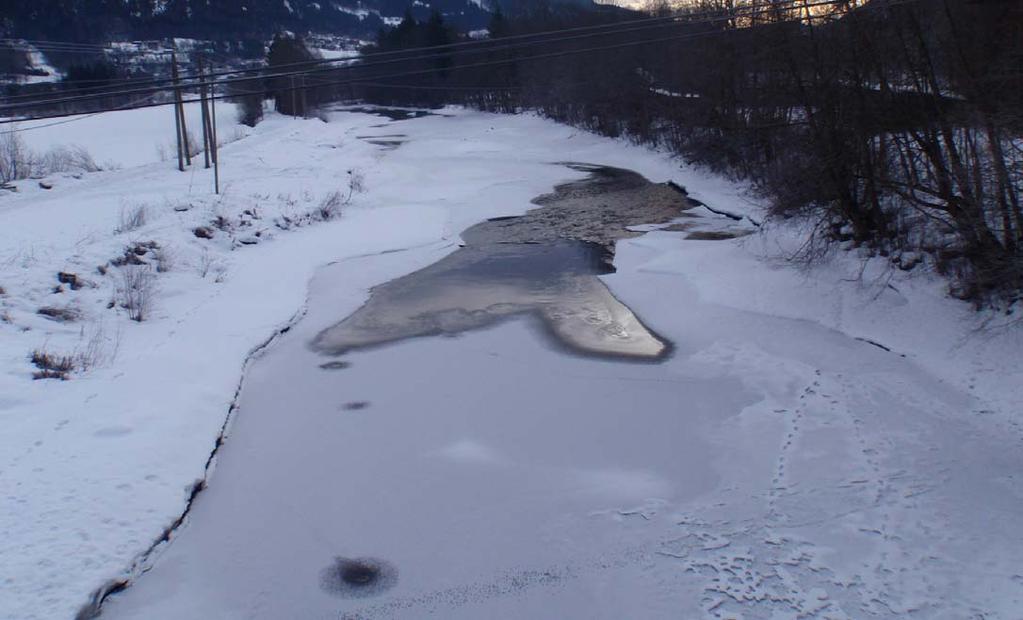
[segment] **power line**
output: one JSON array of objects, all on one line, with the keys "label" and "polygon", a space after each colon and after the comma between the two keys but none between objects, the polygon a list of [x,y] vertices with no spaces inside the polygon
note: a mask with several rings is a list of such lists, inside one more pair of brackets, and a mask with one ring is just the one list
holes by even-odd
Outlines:
[{"label": "power line", "polygon": [[[84,84],[99,84],[95,86],[74,89],[77,92],[116,88],[120,85],[140,85],[165,82],[170,82],[171,78],[157,78],[151,75],[142,75],[144,76],[107,79],[88,79],[62,80],[50,83],[61,86]],[[32,99],[55,94],[55,90],[45,92],[18,94],[4,97],[4,101]],[[210,54],[204,51],[202,55],[206,57],[215,56],[225,60],[236,60],[225,54]],[[261,70],[266,67],[248,68],[248,70]],[[250,59],[246,62],[263,62]],[[170,50],[162,50],[169,54]],[[188,78],[194,76],[184,76]]]},{"label": "power line", "polygon": [[106,53],[113,52],[123,54],[156,54],[169,53],[168,49],[126,49],[112,43],[102,44],[90,44],[54,41],[44,41],[6,38],[0,40],[0,46],[28,51],[38,50],[43,51],[77,53],[81,52],[92,53]]},{"label": "power line", "polygon": [[[40,125],[36,125],[28,128],[4,131],[0,132],[0,135],[19,133],[25,131],[45,128],[62,125],[83,120],[113,111],[129,111],[136,108],[129,107],[122,110],[102,110],[85,114],[78,114],[64,120],[54,122]],[[145,97],[135,100],[132,105],[135,105],[149,98]]]},{"label": "power line", "polygon": [[2,38],[0,42],[9,42],[54,45],[64,45],[82,47],[103,47],[108,44],[95,44],[80,42],[49,40],[41,40],[17,38]]},{"label": "power line", "polygon": [[163,50],[147,50],[143,52],[128,50],[123,50],[116,48],[83,48],[61,47],[52,47],[41,45],[19,44],[0,44],[0,49],[18,51],[28,54],[39,53],[50,55],[82,55],[97,56],[141,54],[148,54],[158,56],[170,52]]},{"label": "power line", "polygon": [[[781,7],[779,3],[751,10],[745,7],[726,13],[719,11],[709,11],[698,14],[697,19],[682,19],[675,17],[645,19],[588,27],[580,27],[522,35],[484,41],[472,41],[391,51],[374,54],[368,58],[398,55],[402,57],[385,60],[374,60],[359,63],[356,67],[361,68],[399,63],[414,60],[420,61],[460,54],[509,50],[541,44],[562,42],[671,26],[687,26],[754,17],[779,11],[846,4],[848,0],[819,0],[815,2],[806,2],[802,0],[784,0],[784,4],[793,6]],[[347,58],[343,59],[324,59],[279,65],[275,67],[225,71],[209,74],[209,76],[265,71],[276,71],[293,66],[311,67],[330,63],[345,62],[346,66],[311,69],[307,71],[270,73],[254,77],[226,79],[219,82],[226,84],[250,81],[254,79],[273,79],[350,68],[356,59]],[[8,111],[45,105],[55,105],[100,99],[110,96],[160,92],[171,87],[141,88],[127,90],[98,92],[23,103],[0,105],[0,110]],[[595,29],[601,28],[605,32],[595,32],[567,37],[549,37],[553,33]],[[421,56],[411,56],[413,52],[440,49],[452,50]],[[516,43],[506,43],[509,39],[547,37],[534,41],[523,41]],[[194,88],[201,84],[181,82],[181,88]],[[623,28],[635,23],[657,21],[642,26]],[[156,82],[172,82],[168,78]]]},{"label": "power line", "polygon": [[[374,56],[410,55],[420,51],[425,51],[441,49],[457,49],[463,47],[492,45],[497,41],[501,42],[527,38],[535,38],[559,33],[611,28],[615,28],[626,25],[651,22],[678,21],[677,17],[658,17],[623,21],[591,26],[577,27],[511,36],[499,39],[477,40],[430,46],[424,46],[386,52],[377,52]],[[355,58],[338,58],[334,59],[317,59],[279,65],[273,69],[281,69],[301,67],[307,67],[344,62],[353,62]],[[216,77],[243,73],[263,71],[265,67],[245,69],[231,70],[209,73],[206,77]],[[147,81],[153,83],[172,83],[171,78],[153,78]],[[197,75],[180,76],[182,80],[191,79]],[[31,97],[35,95],[22,95],[14,97]],[[794,2],[798,0],[784,0],[788,2]]]},{"label": "power line", "polygon": [[[729,20],[783,11],[800,10],[822,6],[847,4],[847,0],[819,0],[813,3],[802,0],[783,0],[759,7],[738,7],[729,12],[717,9],[689,13],[683,16],[676,15],[628,20],[590,26],[584,26],[507,36],[498,39],[475,40],[373,53],[371,59],[398,55],[404,57],[389,62],[401,62],[417,52],[436,50],[457,50],[475,47],[490,50],[510,48],[509,41],[547,37],[551,41],[559,40],[550,36],[564,33],[603,30],[622,32],[639,30],[644,28],[626,29],[622,28],[638,24],[651,24],[643,27],[660,27],[664,25],[685,25]],[[304,68],[328,64],[355,62],[352,58],[318,59],[278,65],[270,69],[276,70],[300,67]],[[267,71],[266,67],[229,70],[209,73],[206,77],[215,77]],[[153,78],[152,83],[171,83],[171,78]],[[95,93],[95,98],[101,98],[108,93]],[[584,38],[601,34],[595,33],[574,38]],[[182,81],[197,76],[182,76]],[[284,78],[298,73],[284,73]],[[127,91],[110,94],[132,94]],[[270,78],[278,76],[268,75],[259,77]],[[565,36],[560,40],[571,40]],[[370,64],[364,62],[359,65],[364,66]],[[376,60],[375,64],[385,64]],[[524,42],[516,47],[528,44]]]},{"label": "power line", "polygon": [[[521,86],[456,86],[432,85],[389,84],[365,81],[355,81],[353,85],[383,88],[419,90],[458,91],[470,91],[474,90],[485,91],[499,91],[522,90]],[[313,77],[314,86],[319,86],[330,85],[330,83]]]},{"label": "power line", "polygon": [[[706,36],[735,33],[736,29],[724,31],[710,31],[639,41],[632,41],[618,44],[560,51],[530,56],[473,63],[448,67],[451,71],[463,69],[491,66],[537,60],[542,60],[615,49],[622,49],[664,42],[694,39]],[[436,68],[408,71],[389,75],[321,82],[320,84],[294,86],[274,89],[275,94],[301,91],[324,86],[352,85],[371,80],[376,80],[415,76],[436,73]],[[0,120],[0,124],[6,124],[55,118],[65,118],[73,116],[80,116],[80,113],[67,113],[26,119],[10,119]],[[132,107],[120,106],[104,111],[122,111],[128,109],[141,109],[174,105],[174,101],[139,105]],[[247,95],[265,94],[263,90],[238,92],[210,97],[215,100],[229,99]],[[883,4],[887,7],[913,3],[919,0],[891,0]],[[4,132],[9,133],[31,130],[31,127]],[[201,101],[197,99],[183,100],[183,103],[192,103]],[[840,2],[833,1],[819,4],[836,4]],[[802,21],[795,18],[788,23]],[[291,75],[305,75],[302,73],[295,73]]]},{"label": "power line", "polygon": [[[492,44],[496,41],[506,41],[539,37],[567,32],[583,31],[650,22],[673,21],[680,19],[673,16],[665,17],[643,18],[635,20],[627,20],[591,26],[583,26],[510,36],[499,39],[490,39],[466,41],[440,45],[415,47],[387,52],[377,52],[374,56],[387,56],[439,49],[455,49],[467,46]],[[334,59],[318,59],[279,65],[275,68],[287,68],[313,66],[355,60],[352,58],[338,58]],[[209,73],[206,77],[216,77],[264,70],[265,67],[231,70]],[[146,80],[153,83],[171,83],[171,78],[154,78]],[[194,74],[181,76],[182,80],[198,77]],[[16,97],[30,97],[34,95],[22,95]],[[784,0],[788,2],[794,2],[798,0]]]}]

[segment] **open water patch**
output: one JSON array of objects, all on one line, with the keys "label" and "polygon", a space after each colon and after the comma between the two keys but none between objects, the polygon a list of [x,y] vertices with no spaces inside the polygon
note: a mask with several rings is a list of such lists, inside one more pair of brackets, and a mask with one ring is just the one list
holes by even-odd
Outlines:
[{"label": "open water patch", "polygon": [[615,240],[639,235],[628,227],[643,223],[671,220],[690,205],[676,191],[650,182],[637,173],[619,168],[574,163],[565,165],[588,174],[587,178],[558,186],[555,191],[534,200],[540,207],[522,216],[494,218],[463,231],[464,246],[435,264],[372,289],[370,299],[354,313],[315,337],[313,348],[334,355],[419,337],[449,335],[484,328],[516,316],[528,315],[536,319],[541,333],[566,350],[589,356],[656,362],[669,354],[673,345],[644,324],[626,305],[616,298],[598,276],[612,273]]}]

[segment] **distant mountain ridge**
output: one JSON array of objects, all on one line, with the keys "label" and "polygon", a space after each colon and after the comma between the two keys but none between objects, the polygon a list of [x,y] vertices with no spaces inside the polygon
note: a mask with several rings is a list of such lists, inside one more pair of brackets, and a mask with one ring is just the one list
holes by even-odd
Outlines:
[{"label": "distant mountain ridge", "polygon": [[[408,9],[418,19],[427,19],[434,9],[442,14],[447,24],[463,31],[485,28],[497,0],[4,0],[0,5],[0,37],[62,41],[89,42],[186,37],[205,39],[266,39],[282,29],[302,33],[325,33],[364,38],[373,37],[381,28],[398,23]],[[546,10],[559,5],[596,6],[592,0],[500,0],[505,12],[537,8]]]},{"label": "distant mountain ridge", "polygon": [[161,38],[173,36],[209,39],[264,39],[281,30],[328,33],[360,37],[372,36],[382,27],[396,24],[409,8],[417,18],[425,19],[433,10],[440,11],[447,23],[462,30],[484,28],[490,17],[490,0],[322,0],[5,0],[0,8],[0,36],[7,37],[81,42]]}]

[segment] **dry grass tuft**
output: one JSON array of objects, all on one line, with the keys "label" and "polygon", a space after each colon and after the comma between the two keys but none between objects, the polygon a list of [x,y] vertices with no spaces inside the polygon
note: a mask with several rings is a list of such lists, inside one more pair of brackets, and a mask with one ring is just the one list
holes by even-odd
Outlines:
[{"label": "dry grass tuft", "polygon": [[76,368],[74,356],[70,355],[55,354],[42,349],[36,349],[31,353],[30,361],[38,370],[33,373],[33,379],[37,380],[42,379],[54,379],[67,380],[69,376]]}]

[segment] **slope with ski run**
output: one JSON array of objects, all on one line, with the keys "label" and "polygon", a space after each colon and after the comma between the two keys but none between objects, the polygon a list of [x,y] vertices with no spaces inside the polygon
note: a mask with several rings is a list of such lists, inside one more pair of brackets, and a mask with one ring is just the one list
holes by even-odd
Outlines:
[{"label": "slope with ski run", "polygon": [[[707,617],[1012,617],[1021,606],[1021,500],[1019,329],[977,334],[970,310],[943,298],[937,279],[890,274],[845,255],[804,274],[776,259],[796,245],[799,231],[782,226],[736,241],[684,241],[682,233],[658,231],[618,244],[617,273],[603,278],[614,293],[679,349],[660,366],[633,366],[568,357],[552,351],[519,321],[453,339],[424,339],[362,354],[352,368],[325,379],[301,340],[359,306],[372,286],[429,265],[457,247],[459,232],[484,218],[522,213],[556,183],[581,176],[553,162],[581,161],[633,168],[654,181],[675,180],[712,206],[759,215],[736,186],[651,152],[528,116],[503,117],[449,109],[438,115],[394,123],[368,114],[336,112],[328,124],[271,117],[223,151],[223,197],[210,196],[211,174],[199,167],[181,175],[163,161],[138,166],[121,150],[123,170],[54,179],[54,190],[23,181],[20,193],[0,198],[0,286],[4,286],[0,420],[3,424],[0,618],[71,618],[93,590],[124,573],[183,509],[230,408],[247,356],[285,325],[296,326],[252,365],[232,432],[239,455],[266,441],[285,456],[302,449],[302,417],[281,437],[244,439],[246,403],[294,396],[297,385],[332,386],[331,398],[372,401],[361,419],[338,413],[339,437],[365,475],[330,477],[330,484],[358,515],[363,546],[351,549],[352,524],[341,524],[305,557],[308,580],[289,582],[279,596],[267,585],[257,610],[273,614],[295,594],[321,611],[416,617],[424,610],[450,617],[549,615],[581,609],[603,618],[625,615]],[[230,601],[244,575],[225,578],[222,596],[173,571],[217,521],[215,492],[232,493],[231,456],[227,452],[190,520],[132,589],[108,608],[114,617],[192,617]],[[153,317],[137,325],[107,306],[117,282],[94,271],[133,241],[156,240],[175,256],[170,271],[159,274]],[[374,599],[338,600],[318,588],[317,576],[333,555],[383,556],[401,571],[397,586]],[[102,342],[101,362],[67,382],[31,381],[26,355],[37,346],[69,351]],[[314,210],[326,194],[346,187],[349,169],[364,173],[366,189],[334,220],[283,230],[273,224]],[[427,498],[402,472],[444,469],[505,499],[481,506],[450,486]],[[314,495],[324,472],[290,469],[298,463],[283,459],[252,472],[256,484],[278,480]],[[150,217],[139,230],[114,235],[123,208],[145,203]],[[34,314],[38,306],[72,303],[84,318],[60,325]],[[80,272],[90,284],[75,292],[51,293],[58,270]],[[233,224],[207,241],[190,232],[219,216]],[[512,426],[518,446],[487,436],[486,424]],[[270,523],[285,518],[269,483],[263,489]],[[134,151],[149,160],[166,132],[156,131]],[[113,115],[89,144],[117,134],[125,118]],[[553,428],[522,431],[544,413]],[[383,480],[397,485],[385,502],[375,488]],[[437,420],[408,414],[428,402]],[[459,417],[505,400],[478,420]],[[607,440],[615,447],[602,455],[592,443]],[[160,590],[179,586],[187,603]],[[884,343],[890,353],[855,338]],[[304,405],[336,408],[334,400]]]}]

